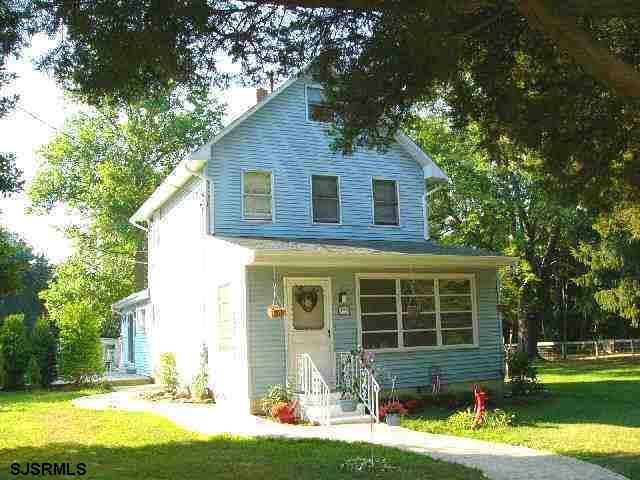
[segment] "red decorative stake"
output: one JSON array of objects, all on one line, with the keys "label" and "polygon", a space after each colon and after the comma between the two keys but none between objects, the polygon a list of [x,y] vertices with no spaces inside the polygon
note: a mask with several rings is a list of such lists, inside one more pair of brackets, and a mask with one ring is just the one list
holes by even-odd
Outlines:
[{"label": "red decorative stake", "polygon": [[486,403],[488,398],[488,394],[484,391],[482,389],[479,385],[475,385],[474,389],[475,403],[475,412],[474,427],[480,426],[484,423],[486,415]]}]

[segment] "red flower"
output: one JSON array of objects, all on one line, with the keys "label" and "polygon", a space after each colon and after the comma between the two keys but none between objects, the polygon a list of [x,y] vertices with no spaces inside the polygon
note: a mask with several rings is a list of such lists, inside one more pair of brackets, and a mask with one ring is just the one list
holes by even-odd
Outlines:
[{"label": "red flower", "polygon": [[279,402],[274,404],[272,408],[270,413],[273,418],[277,418],[281,423],[290,423],[292,424],[297,423],[297,418],[296,416],[295,407],[288,404],[284,402]]},{"label": "red flower", "polygon": [[420,403],[419,402],[418,400],[414,399],[409,399],[411,400],[407,400],[404,404],[407,409],[407,410],[412,411],[418,408]]}]

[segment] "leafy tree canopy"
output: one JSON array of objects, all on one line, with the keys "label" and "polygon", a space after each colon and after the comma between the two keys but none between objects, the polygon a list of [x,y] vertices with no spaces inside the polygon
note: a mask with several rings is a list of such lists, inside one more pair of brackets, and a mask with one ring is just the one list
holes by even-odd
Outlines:
[{"label": "leafy tree canopy", "polygon": [[520,263],[502,271],[503,299],[509,306],[507,318],[519,324],[532,352],[545,321],[553,317],[552,306],[558,303],[558,283],[566,283],[585,270],[572,256],[571,250],[578,246],[579,241],[592,238],[591,226],[596,216],[575,204],[571,205],[546,192],[545,178],[536,167],[539,160],[532,152],[522,151],[504,138],[497,149],[488,150],[483,147],[483,132],[476,124],[457,132],[451,129],[446,120],[439,118],[427,118],[414,122],[412,130],[418,142],[451,177],[451,184],[432,193],[429,199],[429,220],[433,227],[432,236],[444,243],[474,246],[500,252],[520,258]]},{"label": "leafy tree canopy", "polygon": [[51,0],[39,2],[39,14],[48,21],[50,31],[64,25],[65,37],[43,63],[52,67],[61,80],[93,101],[109,94],[122,101],[141,96],[171,83],[225,82],[229,76],[219,68],[217,54],[222,50],[243,64],[245,80],[261,81],[269,71],[283,76],[313,63],[315,74],[326,84],[328,101],[336,112],[335,146],[346,152],[361,144],[383,146],[392,140],[394,132],[412,116],[417,105],[444,99],[449,107],[448,114],[459,127],[475,121],[482,130],[488,147],[496,148],[504,135],[522,148],[534,151],[540,160],[538,168],[547,175],[547,181],[569,197],[579,197],[598,207],[624,201],[633,206],[640,202],[640,71],[640,3],[629,0],[573,0],[561,3],[550,0],[459,0],[448,2],[433,0],[399,2],[390,0],[291,0],[158,2],[154,0],[132,2]]},{"label": "leafy tree canopy", "polygon": [[54,279],[42,295],[51,317],[57,321],[66,305],[81,302],[88,303],[101,320],[104,335],[114,335],[110,304],[145,286],[141,273],[146,271],[146,235],[128,222],[131,216],[182,158],[196,147],[204,143],[220,129],[224,107],[210,97],[207,90],[177,88],[160,95],[120,108],[104,103],[94,111],[81,114],[67,122],[63,132],[52,139],[40,152],[43,161],[28,191],[34,212],[45,212],[62,202],[80,212],[82,221],[68,228],[66,234],[76,242],[74,255],[57,267]]}]

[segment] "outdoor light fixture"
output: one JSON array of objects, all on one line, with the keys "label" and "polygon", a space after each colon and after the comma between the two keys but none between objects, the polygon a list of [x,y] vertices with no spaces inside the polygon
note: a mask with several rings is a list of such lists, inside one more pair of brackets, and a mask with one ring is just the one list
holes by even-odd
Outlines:
[{"label": "outdoor light fixture", "polygon": [[343,315],[349,315],[350,313],[349,296],[347,292],[343,291],[338,294],[338,314]]}]

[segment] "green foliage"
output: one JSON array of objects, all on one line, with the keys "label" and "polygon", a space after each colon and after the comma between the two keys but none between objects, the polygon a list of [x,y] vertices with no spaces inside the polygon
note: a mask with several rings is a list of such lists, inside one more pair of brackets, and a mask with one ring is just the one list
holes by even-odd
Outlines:
[{"label": "green foliage", "polygon": [[28,340],[26,327],[24,321],[24,316],[20,314],[17,314],[6,317],[0,331],[0,346],[4,359],[4,368],[6,372],[6,377],[5,388],[10,389],[21,387],[24,383],[24,374],[28,364],[30,356],[30,348]]},{"label": "green foliage", "polygon": [[261,406],[262,410],[266,415],[270,415],[274,405],[281,403],[289,404],[293,398],[293,394],[290,388],[286,387],[281,384],[277,384],[275,385],[271,385],[268,389],[267,395],[261,399]]},{"label": "green foliage", "polygon": [[39,388],[42,384],[42,378],[40,370],[40,366],[36,357],[32,355],[27,366],[25,373],[25,381],[26,385],[32,388]]},{"label": "green foliage", "polygon": [[62,309],[59,316],[56,320],[56,325],[59,331],[59,347],[58,372],[65,380],[77,384],[95,383],[104,370],[100,337],[100,320],[87,302],[67,303]]},{"label": "green foliage", "polygon": [[2,344],[0,342],[0,390],[4,389],[7,381],[7,375],[3,350]]},{"label": "green foliage", "polygon": [[168,392],[174,393],[177,391],[179,384],[179,379],[175,356],[176,355],[170,352],[165,352],[160,355],[159,376],[159,380]]},{"label": "green foliage", "polygon": [[147,252],[146,235],[128,222],[130,217],[185,155],[214,135],[220,127],[224,108],[203,89],[192,90],[174,89],[138,103],[117,108],[106,103],[95,109],[68,119],[63,132],[55,137],[40,151],[43,161],[28,191],[34,213],[47,213],[57,205],[64,204],[74,209],[83,220],[68,228],[65,234],[75,242],[75,253],[56,268],[54,279],[42,296],[51,317],[56,320],[67,303],[90,302],[91,308],[100,319],[103,336],[117,336],[118,332],[110,306],[116,301],[145,286]]},{"label": "green foliage", "polygon": [[2,227],[0,227],[0,298],[9,295],[14,295],[20,291],[24,286],[22,282],[22,272],[28,269],[28,265],[23,258],[19,257],[19,249],[15,237]]},{"label": "green foliage", "polygon": [[56,338],[53,332],[53,328],[49,321],[42,316],[37,322],[31,334],[31,350],[33,357],[35,357],[39,366],[39,370],[41,386],[46,387],[50,385],[55,380],[56,364]]},{"label": "green foliage", "polygon": [[203,400],[210,397],[210,394],[208,384],[208,351],[206,346],[204,343],[201,350],[199,370],[192,383],[191,390],[191,395],[198,400]]},{"label": "green foliage", "polygon": [[515,420],[515,415],[500,409],[486,410],[485,417],[483,424],[475,425],[475,413],[473,409],[469,408],[468,409],[456,412],[447,419],[447,424],[455,431],[459,431],[479,429],[491,430],[507,428],[513,425]]},{"label": "green foliage", "polygon": [[[617,314],[631,322],[636,327],[640,326],[640,229],[636,235],[633,228],[628,228],[628,221],[622,221],[616,216],[601,216],[595,226],[598,233],[597,241],[590,242],[583,241],[574,251],[575,256],[588,267],[587,271],[576,280],[578,284],[591,290],[599,306],[606,312]],[[640,207],[634,214],[640,218]]]},{"label": "green foliage", "polygon": [[523,396],[532,395],[538,393],[542,390],[543,386],[538,380],[537,371],[530,358],[524,350],[518,350],[509,354],[507,358],[507,362],[509,378],[508,384],[513,396]]}]

